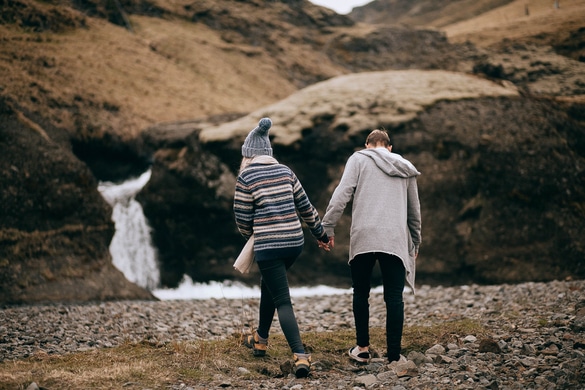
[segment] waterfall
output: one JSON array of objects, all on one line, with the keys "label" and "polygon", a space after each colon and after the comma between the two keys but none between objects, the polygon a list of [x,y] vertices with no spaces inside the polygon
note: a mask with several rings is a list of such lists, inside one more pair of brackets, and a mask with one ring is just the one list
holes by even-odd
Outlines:
[{"label": "waterfall", "polygon": [[109,248],[114,266],[120,270],[128,280],[149,290],[157,289],[160,279],[160,275],[156,257],[156,252],[150,236],[151,230],[148,225],[141,206],[135,199],[136,194],[144,187],[150,178],[151,171],[147,170],[140,177],[128,180],[122,183],[100,182],[98,188],[103,197],[113,207],[112,219],[115,224],[115,233]]}]

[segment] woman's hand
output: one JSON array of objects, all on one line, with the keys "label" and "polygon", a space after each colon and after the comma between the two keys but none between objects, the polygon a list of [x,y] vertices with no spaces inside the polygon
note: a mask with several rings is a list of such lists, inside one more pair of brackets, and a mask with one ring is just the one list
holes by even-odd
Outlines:
[{"label": "woman's hand", "polygon": [[334,246],[334,237],[328,237],[329,241],[328,243],[325,243],[319,240],[317,242],[319,247],[325,250],[326,251],[330,251]]},{"label": "woman's hand", "polygon": [[326,251],[330,251],[331,238],[329,238],[329,242],[327,243],[325,243],[319,240],[317,240],[318,246]]}]

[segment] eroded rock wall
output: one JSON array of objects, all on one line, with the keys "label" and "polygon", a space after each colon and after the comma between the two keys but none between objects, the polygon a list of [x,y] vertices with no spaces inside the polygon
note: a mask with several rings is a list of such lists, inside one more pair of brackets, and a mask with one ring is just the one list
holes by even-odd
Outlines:
[{"label": "eroded rock wall", "polygon": [[[584,232],[583,216],[584,188],[583,126],[560,102],[521,95],[511,84],[500,84],[465,74],[441,71],[387,71],[343,76],[313,85],[282,101],[232,121],[218,125],[198,123],[182,147],[164,151],[164,158],[157,158],[154,168],[163,176],[200,175],[205,173],[200,161],[214,162],[213,166],[236,175],[242,141],[262,116],[270,116],[274,122],[271,133],[275,157],[293,168],[322,216],[343,170],[344,163],[354,150],[360,149],[370,129],[383,127],[390,131],[395,151],[411,160],[421,172],[419,189],[423,213],[423,242],[418,263],[419,283],[501,283],[585,277],[584,249],[579,238]],[[199,178],[197,187],[187,181],[151,182],[142,193],[143,199],[152,199],[157,194],[165,193],[166,202],[150,202],[147,214],[156,231],[172,231],[165,244],[188,261],[180,268],[197,280],[222,279],[231,274],[235,278],[242,278],[231,270],[231,265],[243,243],[238,239],[230,206],[232,193],[212,191],[218,173],[212,173],[209,180]],[[312,238],[307,234],[305,251],[291,272],[291,280],[296,283],[347,284],[348,233],[351,220],[347,209],[337,229],[336,247],[332,253],[319,252]],[[186,216],[180,210],[192,210],[190,223],[182,225],[184,230],[171,227]],[[200,237],[201,227],[220,218],[222,223]],[[181,198],[181,207],[168,208]],[[192,248],[205,248],[210,253],[198,252]],[[181,274],[168,279],[178,281]],[[205,210],[198,207],[207,203]]]},{"label": "eroded rock wall", "polygon": [[1,189],[0,198],[0,303],[11,304],[57,301],[66,302],[123,299],[154,299],[150,293],[129,282],[112,264],[108,247],[114,232],[110,208],[97,191],[97,181],[88,168],[74,156],[65,142],[66,138],[59,129],[44,126],[35,117],[19,110],[16,105],[4,99],[0,99],[0,185]]}]

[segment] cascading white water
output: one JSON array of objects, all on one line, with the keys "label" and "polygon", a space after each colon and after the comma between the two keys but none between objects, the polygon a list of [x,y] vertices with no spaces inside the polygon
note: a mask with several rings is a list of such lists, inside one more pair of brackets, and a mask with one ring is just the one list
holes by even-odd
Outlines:
[{"label": "cascading white water", "polygon": [[156,251],[152,243],[150,234],[151,230],[148,225],[141,206],[135,199],[136,195],[150,179],[151,171],[147,170],[139,177],[122,183],[100,182],[98,188],[103,197],[113,208],[112,219],[115,224],[115,234],[110,245],[110,251],[113,263],[125,276],[128,280],[149,290],[157,288],[160,281],[160,274],[156,257]]}]

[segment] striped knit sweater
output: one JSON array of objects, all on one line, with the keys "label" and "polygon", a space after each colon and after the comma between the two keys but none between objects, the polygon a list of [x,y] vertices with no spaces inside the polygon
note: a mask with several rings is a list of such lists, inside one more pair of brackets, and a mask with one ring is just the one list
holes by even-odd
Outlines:
[{"label": "striped knit sweater", "polygon": [[280,164],[273,158],[264,158],[261,163],[254,161],[240,173],[237,179],[234,200],[234,213],[237,226],[241,234],[247,239],[254,233],[254,250],[257,261],[285,257],[290,254],[298,255],[304,243],[304,238],[300,218],[305,222],[313,235],[322,241],[328,242],[317,211],[311,203],[296,175],[287,166]]}]

